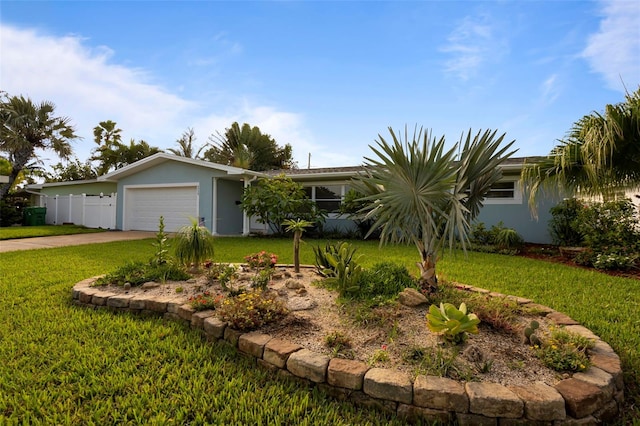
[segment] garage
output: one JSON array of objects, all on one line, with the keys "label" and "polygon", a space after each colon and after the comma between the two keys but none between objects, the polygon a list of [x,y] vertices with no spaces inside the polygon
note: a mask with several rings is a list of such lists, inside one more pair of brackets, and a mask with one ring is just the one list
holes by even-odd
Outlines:
[{"label": "garage", "polygon": [[198,184],[186,184],[185,185],[159,186],[124,186],[124,213],[123,230],[158,231],[159,216],[164,217],[165,231],[174,232],[186,225],[191,225],[191,218],[199,218]]}]

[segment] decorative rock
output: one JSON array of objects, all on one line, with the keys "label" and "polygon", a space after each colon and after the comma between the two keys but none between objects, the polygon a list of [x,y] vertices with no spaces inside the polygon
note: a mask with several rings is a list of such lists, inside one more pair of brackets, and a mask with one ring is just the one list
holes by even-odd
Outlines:
[{"label": "decorative rock", "polygon": [[295,293],[300,296],[304,296],[308,294],[308,291],[304,288],[300,288],[296,290]]},{"label": "decorative rock", "polygon": [[560,312],[552,312],[547,315],[547,318],[552,320],[553,321],[558,325],[577,325],[580,323],[567,316],[567,315]]},{"label": "decorative rock", "polygon": [[555,385],[556,390],[562,395],[565,401],[567,412],[573,417],[579,419],[590,415],[603,406],[603,394],[597,386],[574,378],[570,378],[562,381]]},{"label": "decorative rock", "polygon": [[134,296],[130,295],[119,295],[111,297],[107,301],[107,306],[115,308],[126,308],[129,306],[129,302],[132,298]]},{"label": "decorative rock", "polygon": [[192,315],[195,313],[195,309],[189,304],[182,304],[178,309],[177,314],[183,319],[190,322],[191,320]]},{"label": "decorative rock", "polygon": [[124,283],[123,288],[128,291],[129,290],[131,289],[131,284],[129,282],[125,282],[127,283]]},{"label": "decorative rock", "polygon": [[563,421],[554,422],[554,426],[556,425],[561,426],[593,426],[601,424],[592,416],[588,416],[580,419],[571,418],[573,417],[568,417]]},{"label": "decorative rock", "polygon": [[150,281],[151,282],[146,282],[141,285],[142,289],[152,289],[157,288],[161,285],[160,284],[156,282]]},{"label": "decorative rock", "polygon": [[142,297],[138,297],[136,298],[132,298],[129,303],[129,309],[134,310],[144,310],[146,307],[146,303],[148,299],[149,298]]},{"label": "decorative rock", "polygon": [[451,424],[451,414],[447,411],[428,409],[400,403],[397,409],[397,416],[404,419],[412,423],[416,423],[424,420],[438,424]]},{"label": "decorative rock", "polygon": [[330,385],[355,390],[361,390],[363,386],[363,382],[365,374],[369,368],[365,363],[360,361],[337,358],[333,358],[329,364],[327,374],[327,381]]},{"label": "decorative rock", "polygon": [[591,366],[587,371],[574,374],[572,378],[592,384],[600,388],[605,394],[605,398],[610,399],[613,395],[616,388],[612,375],[596,367]]},{"label": "decorative rock", "polygon": [[249,354],[256,358],[262,358],[265,344],[273,338],[269,335],[255,332],[241,335],[238,341],[238,349],[242,352]]},{"label": "decorative rock", "polygon": [[79,295],[78,300],[83,303],[87,303],[87,304],[91,303],[92,296],[97,293],[101,291],[95,288],[87,288],[80,292]]},{"label": "decorative rock", "polygon": [[414,289],[410,288],[406,288],[398,294],[398,301],[402,304],[406,306],[412,307],[416,307],[428,303],[428,299],[422,294],[418,291]]},{"label": "decorative rock", "polygon": [[100,306],[105,306],[107,302],[108,298],[115,296],[115,294],[114,293],[102,292],[96,292],[91,298],[91,302],[89,302],[93,305]]},{"label": "decorative rock", "polygon": [[146,309],[156,312],[163,312],[167,311],[168,303],[170,301],[174,299],[168,298],[154,298],[149,300],[148,300],[146,304]]},{"label": "decorative rock", "polygon": [[514,418],[522,417],[524,410],[524,403],[516,394],[504,386],[493,383],[480,383],[472,382],[465,385],[466,390],[469,397],[469,405],[471,413],[480,414],[489,417]]},{"label": "decorative rock", "polygon": [[291,354],[288,359],[286,364],[288,371],[298,377],[304,378],[316,383],[321,383],[325,381],[327,368],[330,360],[329,356],[318,354],[307,349],[302,349]]},{"label": "decorative rock", "polygon": [[224,340],[230,344],[234,347],[237,347],[239,339],[239,337],[243,334],[241,331],[233,329],[229,327],[226,327],[224,331]]},{"label": "decorative rock", "polygon": [[617,356],[617,355],[613,349],[607,343],[600,340],[596,340],[594,343],[594,347],[589,351],[593,354],[597,354],[611,356]]},{"label": "decorative rock", "polygon": [[596,335],[590,330],[583,326],[579,325],[569,325],[564,328],[568,331],[596,341],[600,340],[598,336]]},{"label": "decorative rock", "polygon": [[498,426],[498,419],[475,414],[456,413],[457,424],[460,426]]},{"label": "decorative rock", "polygon": [[309,310],[314,308],[317,304],[315,300],[309,297],[301,296],[295,296],[288,299],[287,304],[287,309],[290,311],[296,311]]},{"label": "decorative rock", "polygon": [[275,338],[266,343],[263,354],[263,360],[279,368],[284,368],[291,353],[295,352],[301,349],[301,346],[278,338]]},{"label": "decorative rock", "polygon": [[405,373],[399,371],[379,368],[371,368],[365,375],[363,389],[366,394],[371,396],[377,398],[411,404],[412,400],[412,384],[409,376]]},{"label": "decorative rock", "polygon": [[216,317],[207,317],[203,322],[203,327],[206,334],[219,339],[224,337],[224,332],[227,324],[218,318]]},{"label": "decorative rock", "polygon": [[431,376],[420,375],[416,377],[413,388],[414,395],[413,400],[413,404],[423,407],[466,413],[469,409],[469,399],[462,384],[456,381],[447,378]]},{"label": "decorative rock", "polygon": [[304,284],[299,281],[292,279],[288,279],[285,283],[285,287],[288,289],[294,290],[298,289],[305,288]]},{"label": "decorative rock", "polygon": [[382,411],[387,413],[394,414],[397,412],[397,402],[392,401],[373,398],[360,391],[354,391],[351,396],[351,400],[355,405],[366,408],[370,408]]},{"label": "decorative rock", "polygon": [[557,420],[562,420],[566,418],[565,403],[563,398],[554,388],[542,383],[537,383],[529,386],[513,386],[509,388],[524,401],[524,413],[526,418],[532,420],[548,421]]},{"label": "decorative rock", "polygon": [[211,317],[215,315],[215,311],[213,310],[203,310],[205,311],[201,311],[193,313],[191,317],[191,323],[192,327],[197,328],[203,328],[205,319]]},{"label": "decorative rock", "polygon": [[607,403],[604,407],[593,414],[594,417],[599,420],[606,423],[611,421],[615,419],[619,413],[618,406],[615,400]]}]

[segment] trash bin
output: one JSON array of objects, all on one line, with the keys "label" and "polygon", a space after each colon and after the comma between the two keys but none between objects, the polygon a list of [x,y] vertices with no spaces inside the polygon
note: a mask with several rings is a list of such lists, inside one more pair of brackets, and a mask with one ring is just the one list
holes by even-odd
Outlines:
[{"label": "trash bin", "polygon": [[28,226],[38,226],[46,224],[46,207],[26,207],[24,210],[23,225]]}]

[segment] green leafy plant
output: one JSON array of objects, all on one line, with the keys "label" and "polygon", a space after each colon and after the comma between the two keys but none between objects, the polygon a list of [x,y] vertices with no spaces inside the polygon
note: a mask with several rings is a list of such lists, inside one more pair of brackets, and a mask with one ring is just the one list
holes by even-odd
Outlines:
[{"label": "green leafy plant", "polygon": [[188,299],[188,304],[192,306],[196,311],[215,309],[220,304],[223,299],[223,295],[218,294],[214,295],[209,292],[203,292],[203,293],[193,296]]},{"label": "green leafy plant", "polygon": [[360,294],[369,297],[381,296],[388,297],[393,297],[406,288],[418,288],[417,282],[409,273],[406,267],[392,262],[379,262],[369,269],[363,270],[361,277],[361,289]]},{"label": "green leafy plant", "polygon": [[[328,259],[328,255],[332,255],[334,257],[341,257],[341,261],[347,264],[349,264],[354,256],[357,249],[352,247],[346,242],[339,242],[333,243],[327,242],[323,248],[319,246],[312,247],[315,255],[315,263],[318,273],[324,276],[331,275],[336,271]],[[343,250],[343,247],[348,247],[348,250]],[[325,272],[328,270],[332,272]]]},{"label": "green leafy plant", "polygon": [[95,285],[123,285],[128,282],[131,286],[138,286],[150,281],[164,282],[168,280],[180,281],[188,279],[190,277],[183,269],[171,264],[156,265],[140,261],[128,263],[107,274],[96,281]]},{"label": "green leafy plant", "polygon": [[467,308],[465,303],[461,303],[459,309],[449,303],[441,303],[439,309],[436,305],[431,305],[427,317],[427,323],[429,330],[437,333],[441,333],[444,339],[454,344],[462,343],[467,337],[467,333],[477,334],[479,331],[477,326],[481,322],[474,313],[467,314]]},{"label": "green leafy plant", "polygon": [[591,364],[587,353],[588,349],[593,348],[594,342],[583,336],[568,331],[561,328],[552,329],[550,336],[543,338],[540,345],[533,345],[536,356],[548,367],[558,371],[578,372],[586,370]]},{"label": "green leafy plant", "polygon": [[262,290],[266,290],[271,279],[273,274],[274,270],[269,268],[265,268],[258,271],[253,277],[251,281],[252,287]]},{"label": "green leafy plant", "polygon": [[217,307],[217,311],[220,318],[228,323],[230,327],[242,331],[250,331],[283,318],[288,312],[284,304],[277,299],[275,295],[267,292],[259,291],[252,291],[240,294],[234,297],[224,299],[221,304]]},{"label": "green leafy plant", "polygon": [[418,366],[417,370],[418,374],[422,374],[441,377],[446,377],[457,380],[471,381],[473,378],[473,374],[470,368],[459,360],[457,347],[447,348],[442,348],[412,347],[403,352],[402,358],[405,362]]},{"label": "green leafy plant", "polygon": [[358,264],[357,259],[354,259],[354,254],[356,249],[351,247],[349,243],[342,243],[339,247],[337,253],[325,253],[325,258],[330,267],[324,270],[323,274],[328,277],[325,281],[327,285],[336,289],[341,296],[354,295],[360,290],[361,282],[361,276],[363,272],[362,266]]},{"label": "green leafy plant", "polygon": [[156,248],[152,262],[158,265],[163,265],[169,261],[168,251],[169,245],[168,241],[168,237],[165,231],[164,219],[163,216],[160,216],[159,221],[158,231],[156,234],[156,241],[152,245]]},{"label": "green leafy plant", "polygon": [[207,228],[199,225],[198,221],[194,218],[191,219],[192,224],[184,227],[180,229],[176,236],[176,242],[175,253],[177,258],[180,263],[186,266],[192,265],[198,271],[201,265],[206,259],[214,257],[214,239]]},{"label": "green leafy plant", "polygon": [[519,250],[524,243],[524,239],[520,236],[516,230],[511,228],[504,228],[499,231],[496,236],[495,239],[496,244],[500,250]]},{"label": "green leafy plant", "polygon": [[232,281],[238,278],[238,269],[232,264],[225,264],[221,263],[213,264],[213,263],[209,266],[207,274],[209,281],[213,281],[217,280],[219,282],[223,289],[228,290],[232,289]]},{"label": "green leafy plant", "polygon": [[390,361],[390,357],[385,344],[380,349],[376,349],[373,353],[368,359],[367,362],[369,366],[372,366],[379,363],[386,363]]},{"label": "green leafy plant", "polygon": [[325,336],[324,341],[327,346],[331,349],[334,356],[345,356],[350,357],[354,356],[348,351],[351,347],[351,340],[346,336],[342,333],[338,331],[333,331]]},{"label": "green leafy plant", "polygon": [[583,241],[583,233],[580,229],[578,218],[580,211],[584,209],[585,205],[579,200],[575,198],[570,198],[562,201],[550,209],[552,217],[549,221],[549,230],[553,243],[562,246],[568,247],[577,246],[581,246]]}]

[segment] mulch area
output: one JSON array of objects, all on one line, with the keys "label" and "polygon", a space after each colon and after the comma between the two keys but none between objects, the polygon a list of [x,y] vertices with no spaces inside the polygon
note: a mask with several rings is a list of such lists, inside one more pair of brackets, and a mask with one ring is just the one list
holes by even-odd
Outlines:
[{"label": "mulch area", "polygon": [[571,257],[560,254],[557,246],[537,244],[526,244],[525,246],[518,255],[524,257],[551,262],[564,264],[570,266],[594,271],[613,276],[635,279],[640,280],[640,267],[636,266],[636,267],[626,271],[613,271],[597,270],[597,269],[576,264]]}]

